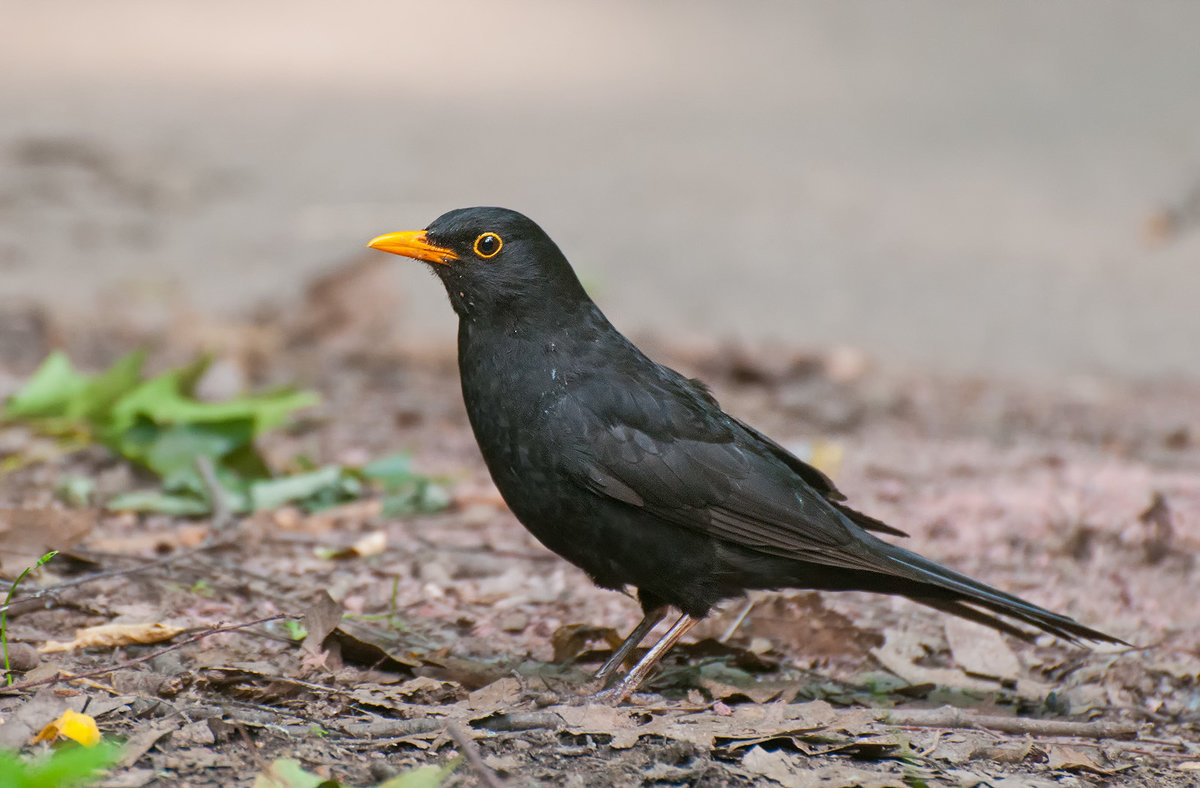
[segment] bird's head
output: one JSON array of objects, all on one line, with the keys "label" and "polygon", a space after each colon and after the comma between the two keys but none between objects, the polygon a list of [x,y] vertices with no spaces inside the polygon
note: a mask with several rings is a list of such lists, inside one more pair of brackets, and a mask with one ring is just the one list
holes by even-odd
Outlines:
[{"label": "bird's head", "polygon": [[497,207],[475,207],[450,211],[439,217],[423,230],[391,233],[377,237],[368,243],[369,247],[427,262],[443,282],[456,312],[463,318],[512,318],[529,311],[566,310],[578,305],[590,303],[571,267],[558,247],[538,225],[518,212]]}]

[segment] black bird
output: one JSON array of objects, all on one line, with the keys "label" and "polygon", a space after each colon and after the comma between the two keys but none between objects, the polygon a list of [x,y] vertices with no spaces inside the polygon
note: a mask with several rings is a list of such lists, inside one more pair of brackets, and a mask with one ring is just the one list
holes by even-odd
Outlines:
[{"label": "black bird", "polygon": [[829,478],[750,426],[724,412],[704,384],[652,361],[612,326],[584,290],[561,250],[536,223],[516,212],[491,206],[448,211],[422,231],[391,233],[371,240],[370,247],[431,263],[459,317],[458,352],[463,397],[474,433],[492,478],[514,514],[545,546],[585,571],[601,588],[636,588],[645,617],[596,676],[605,681],[672,607],[682,614],[618,686],[601,694],[604,700],[620,703],[637,687],[662,656],[717,603],[751,589],[795,588],[869,591],[899,595],[1017,636],[1031,636],[1017,624],[1030,625],[1070,641],[1122,641],[953,571],[878,538],[869,532],[900,536],[905,533],[848,507]]}]

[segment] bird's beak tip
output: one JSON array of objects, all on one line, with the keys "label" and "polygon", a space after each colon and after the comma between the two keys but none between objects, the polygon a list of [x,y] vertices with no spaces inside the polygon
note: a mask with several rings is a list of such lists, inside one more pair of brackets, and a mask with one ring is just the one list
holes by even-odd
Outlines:
[{"label": "bird's beak tip", "polygon": [[459,258],[452,250],[434,245],[429,242],[424,231],[404,231],[380,235],[367,243],[367,247],[411,258],[439,264],[446,264]]}]

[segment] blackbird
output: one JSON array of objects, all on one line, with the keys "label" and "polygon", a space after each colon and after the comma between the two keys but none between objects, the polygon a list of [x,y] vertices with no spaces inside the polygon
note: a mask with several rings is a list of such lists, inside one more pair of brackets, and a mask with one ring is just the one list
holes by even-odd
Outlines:
[{"label": "blackbird", "polygon": [[520,213],[493,206],[445,212],[424,230],[393,233],[374,238],[369,247],[427,262],[443,283],[459,320],[458,357],[463,397],[473,431],[492,478],[512,512],[541,543],[587,573],[601,588],[636,590],[645,617],[596,675],[605,682],[672,607],[681,615],[618,685],[599,694],[603,701],[620,703],[635,690],[662,656],[718,603],[752,589],[791,588],[868,591],[897,595],[1028,639],[1026,624],[1070,641],[1124,642],[975,580],[873,536],[907,534],[847,506],[831,479],[749,425],[724,412],[705,385],[652,361],[611,325],[585,291],[561,250],[539,226]]}]

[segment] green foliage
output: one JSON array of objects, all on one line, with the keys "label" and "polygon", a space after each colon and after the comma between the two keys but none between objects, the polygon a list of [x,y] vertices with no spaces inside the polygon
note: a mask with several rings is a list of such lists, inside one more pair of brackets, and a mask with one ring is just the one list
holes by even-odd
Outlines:
[{"label": "green foliage", "polygon": [[[98,375],[88,377],[76,371],[62,352],[52,353],[21,391],[8,400],[0,414],[4,419],[26,423],[72,448],[96,442],[160,477],[161,488],[121,494],[106,503],[109,509],[156,512],[176,516],[201,516],[213,511],[212,491],[199,470],[198,459],[208,460],[225,505],[236,514],[269,509],[294,503],[312,512],[357,499],[373,484],[384,488],[384,516],[398,516],[440,510],[450,502],[442,487],[412,470],[409,455],[388,456],[362,467],[316,466],[305,458],[297,458],[298,473],[274,477],[254,444],[263,433],[284,423],[295,410],[317,404],[317,394],[285,388],[212,403],[196,399],[195,388],[211,361],[206,355],[187,365],[146,380],[143,374],[144,352],[129,354]],[[84,480],[74,479],[60,484],[60,497],[77,503],[88,500],[92,487]]]},{"label": "green foliage", "polygon": [[71,744],[54,749],[47,755],[31,760],[20,757],[17,753],[0,749],[0,786],[7,788],[69,788],[86,785],[95,781],[102,775],[97,773],[114,765],[121,756],[120,747],[114,744],[103,742],[93,747],[87,747]]},{"label": "green foliage", "polygon": [[307,629],[299,620],[293,619],[285,619],[281,624],[287,635],[292,641],[302,641],[307,635]]},{"label": "green foliage", "polygon": [[[298,761],[291,759],[280,759],[273,762],[265,771],[257,774],[252,788],[352,788],[337,780],[324,778],[306,771]],[[417,767],[387,780],[374,788],[438,788],[449,774],[458,766],[459,758],[442,767],[429,765]]]},{"label": "green foliage", "polygon": [[445,489],[428,477],[412,471],[412,456],[407,454],[395,454],[375,460],[359,469],[359,474],[362,479],[376,482],[382,485],[385,494],[382,513],[387,517],[401,516],[439,511],[449,506],[449,497]]}]

